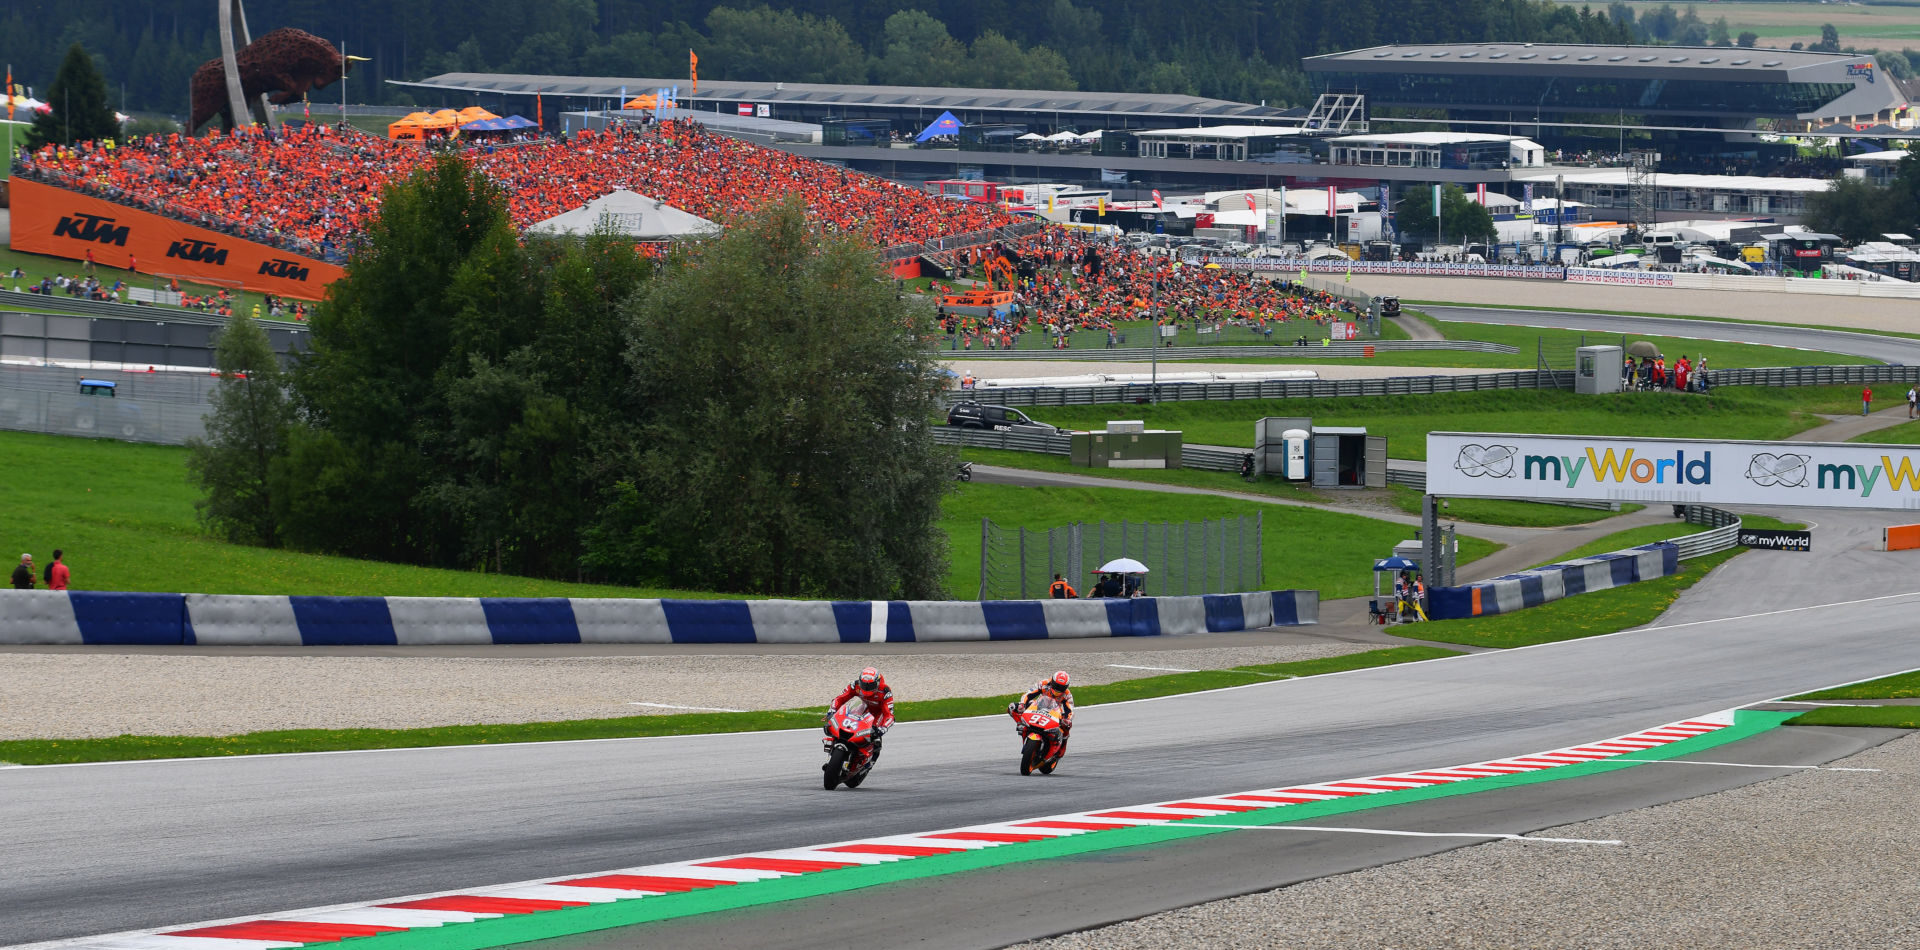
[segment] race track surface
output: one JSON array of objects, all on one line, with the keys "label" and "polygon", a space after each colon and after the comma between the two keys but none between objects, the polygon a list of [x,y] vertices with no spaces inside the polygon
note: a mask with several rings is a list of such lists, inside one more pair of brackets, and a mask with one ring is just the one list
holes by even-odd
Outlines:
[{"label": "race track surface", "polygon": [[[1611,314],[1434,305],[1420,308],[1439,321],[1573,329],[1619,334],[1681,337],[1797,348],[1866,357],[1901,364],[1920,364],[1920,340],[1844,330],[1830,330],[1772,324],[1729,322]],[[1783,353],[1780,365],[1805,365],[1820,362],[1814,357]],[[1818,306],[1810,303],[1804,320],[1818,323]]]},{"label": "race track surface", "polygon": [[1590,741],[1721,709],[1920,665],[1910,619],[1920,592],[1877,599],[1408,665],[1083,710],[1066,769],[1048,780],[1014,775],[1015,738],[1001,718],[903,724],[893,734],[869,785],[854,793],[820,790],[818,734],[801,732],[0,770],[0,819],[11,832],[0,843],[0,945],[784,847],[1462,763]]}]

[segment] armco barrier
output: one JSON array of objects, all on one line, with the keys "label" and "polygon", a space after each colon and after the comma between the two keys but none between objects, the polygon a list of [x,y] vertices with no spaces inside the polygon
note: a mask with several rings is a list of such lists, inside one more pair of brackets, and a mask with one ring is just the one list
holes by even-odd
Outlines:
[{"label": "armco barrier", "polygon": [[1288,590],[1190,597],[972,602],[878,602],[358,597],[0,591],[0,644],[291,645],[306,646],[576,643],[772,643],[964,641],[1179,635],[1318,623],[1318,592]]},{"label": "armco barrier", "polygon": [[1671,541],[1551,565],[1462,586],[1436,589],[1431,592],[1429,616],[1436,620],[1495,615],[1541,605],[1570,596],[1616,587],[1677,573],[1680,557],[1680,547]]}]

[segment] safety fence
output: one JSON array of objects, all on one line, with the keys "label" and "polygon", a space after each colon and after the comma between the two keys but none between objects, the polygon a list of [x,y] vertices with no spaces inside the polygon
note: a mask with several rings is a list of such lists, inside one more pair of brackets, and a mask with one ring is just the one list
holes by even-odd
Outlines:
[{"label": "safety fence", "polygon": [[943,444],[1068,456],[1071,450],[1071,438],[1064,434],[1039,434],[945,426],[937,426],[932,428],[935,442]]},{"label": "safety fence", "polygon": [[1157,351],[1151,347],[1129,347],[1064,349],[971,349],[963,351],[936,348],[935,354],[941,358],[952,359],[959,351],[967,360],[1013,360],[1123,362],[1149,362],[1156,360],[1241,359],[1345,359],[1374,357],[1384,353],[1450,351],[1509,355],[1521,352],[1516,346],[1478,341],[1448,340],[1418,341],[1398,340],[1362,342],[1340,341],[1302,345],[1286,342],[1255,344],[1221,343],[1199,343],[1160,347]]},{"label": "safety fence", "polygon": [[1705,375],[1709,386],[1757,386],[1780,387],[1909,383],[1920,382],[1920,365],[1816,365],[1812,366],[1752,368],[1711,370]]},{"label": "safety fence", "polygon": [[1920,298],[1920,284],[1893,279],[1869,280],[1680,272],[1663,272],[1623,271],[1600,268],[1568,268],[1566,278],[1568,282],[1713,290],[1732,290],[1836,296],[1896,298]]},{"label": "safety fence", "polygon": [[1263,513],[1207,521],[1174,523],[1118,522],[1077,523],[1049,529],[1006,528],[982,518],[980,600],[1045,598],[1056,573],[1083,593],[1099,568],[1114,559],[1131,557],[1149,568],[1143,584],[1154,593],[1183,596],[1253,590],[1261,586]]},{"label": "safety fence", "polygon": [[1318,622],[1318,592],[1287,590],[1200,596],[979,602],[567,599],[262,596],[160,593],[0,591],[0,644],[191,645],[286,645],[311,646],[579,643],[850,643],[1013,640],[1182,635]]},{"label": "safety fence", "polygon": [[1680,511],[1687,523],[1706,526],[1710,530],[1620,551],[1580,558],[1460,586],[1431,590],[1429,616],[1435,620],[1494,615],[1536,606],[1579,594],[1616,587],[1678,573],[1680,562],[1736,547],[1741,523],[1736,514],[1708,506],[1686,504]]},{"label": "safety fence", "polygon": [[1469,375],[1415,376],[1362,379],[1280,379],[1256,381],[1117,384],[1104,386],[1064,387],[1011,387],[947,393],[948,402],[972,400],[1013,407],[1087,405],[1158,402],[1345,398],[1516,389],[1573,389],[1575,374],[1571,371],[1526,370]]},{"label": "safety fence", "polygon": [[1211,258],[1210,262],[1219,264],[1224,268],[1257,272],[1325,274],[1352,275],[1369,275],[1492,277],[1558,281],[1565,279],[1567,268],[1555,265],[1527,265],[1425,261],[1355,261],[1343,258],[1326,258],[1311,260],[1292,258]]},{"label": "safety fence", "polygon": [[82,396],[74,392],[51,392],[0,385],[0,429],[60,435],[115,439],[125,441],[177,445],[205,434],[206,405],[126,396],[115,398]]}]

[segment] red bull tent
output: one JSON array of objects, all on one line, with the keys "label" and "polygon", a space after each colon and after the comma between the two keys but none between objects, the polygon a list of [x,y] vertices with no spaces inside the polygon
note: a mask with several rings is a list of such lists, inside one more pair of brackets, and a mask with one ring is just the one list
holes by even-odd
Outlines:
[{"label": "red bull tent", "polygon": [[963,123],[950,112],[944,112],[916,136],[915,142],[923,142],[938,136],[958,136]]}]

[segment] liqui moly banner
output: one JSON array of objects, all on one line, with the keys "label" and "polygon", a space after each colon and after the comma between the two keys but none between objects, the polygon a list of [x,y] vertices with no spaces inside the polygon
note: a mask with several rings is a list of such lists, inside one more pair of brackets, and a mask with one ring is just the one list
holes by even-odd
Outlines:
[{"label": "liqui moly banner", "polygon": [[1427,435],[1428,492],[1438,496],[1507,498],[1546,501],[1600,501],[1874,509],[1920,509],[1920,446],[1756,442],[1439,432]]}]

